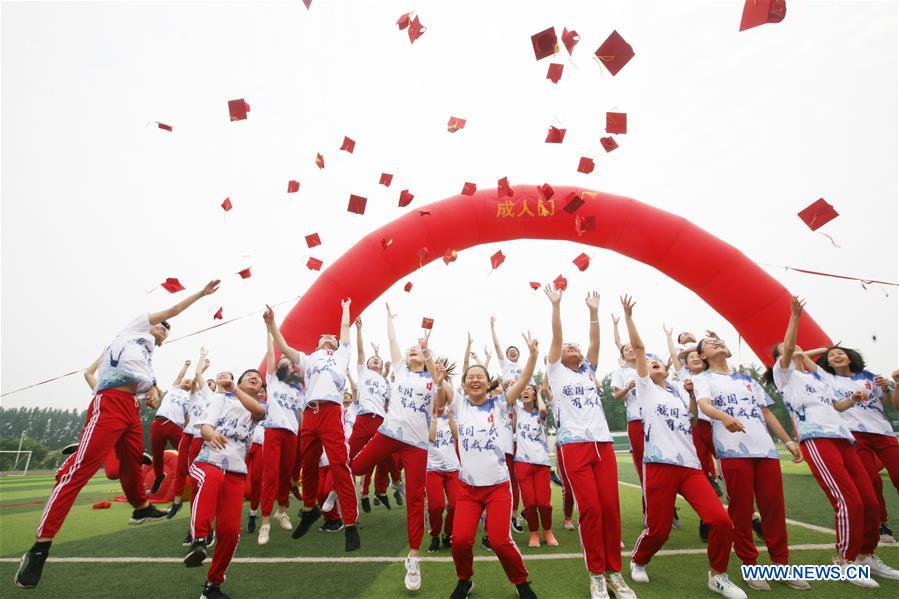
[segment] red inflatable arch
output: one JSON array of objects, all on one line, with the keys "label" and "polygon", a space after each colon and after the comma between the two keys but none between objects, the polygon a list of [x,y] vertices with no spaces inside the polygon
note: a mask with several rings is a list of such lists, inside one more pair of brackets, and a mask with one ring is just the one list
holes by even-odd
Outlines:
[{"label": "red inflatable arch", "polygon": [[[683,218],[629,198],[572,187],[558,187],[548,199],[534,186],[512,186],[513,196],[500,198],[494,189],[480,191],[471,196],[458,195],[409,212],[366,236],[323,272],[285,318],[281,328],[288,343],[304,351],[314,351],[321,333],[339,329],[340,298],[352,298],[353,318],[386,291],[393,283],[429,262],[442,258],[448,250],[460,251],[480,244],[517,239],[569,240],[610,250],[650,265],[695,292],[732,324],[760,359],[770,363],[770,348],[782,338],[789,316],[791,295],[782,285],[736,249]],[[800,321],[799,343],[806,347],[830,346],[830,339],[810,316]],[[585,231],[576,229],[576,219],[595,218],[595,228]],[[585,201],[573,214],[563,209],[576,195]],[[700,256],[701,268],[685,256]]]}]

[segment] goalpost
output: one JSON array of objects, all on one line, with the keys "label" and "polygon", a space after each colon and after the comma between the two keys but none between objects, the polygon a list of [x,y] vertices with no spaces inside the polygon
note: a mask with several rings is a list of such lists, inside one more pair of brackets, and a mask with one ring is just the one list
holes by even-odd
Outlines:
[{"label": "goalpost", "polygon": [[[13,454],[15,459],[0,459],[0,476],[26,476],[29,468],[32,452],[31,450],[0,450],[0,455],[5,454]],[[8,470],[4,466],[11,461],[11,466]]]}]

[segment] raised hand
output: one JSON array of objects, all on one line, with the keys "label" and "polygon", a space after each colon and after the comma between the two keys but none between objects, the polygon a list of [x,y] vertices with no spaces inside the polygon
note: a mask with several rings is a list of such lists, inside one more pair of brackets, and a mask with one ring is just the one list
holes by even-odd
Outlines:
[{"label": "raised hand", "polygon": [[522,333],[522,337],[523,337],[528,348],[531,353],[537,353],[538,347],[538,340],[530,335],[530,331],[526,335]]},{"label": "raised hand", "polygon": [[391,310],[389,303],[385,303],[385,305],[387,312],[387,318],[391,320],[395,318],[396,316]]},{"label": "raised hand", "polygon": [[560,303],[563,294],[561,290],[557,290],[550,284],[546,284],[544,287],[544,292],[553,305],[556,305]]},{"label": "raised hand", "polygon": [[266,304],[266,307],[263,313],[263,319],[266,324],[270,324],[274,323],[274,314],[273,310],[270,306]]},{"label": "raised hand", "polygon": [[227,393],[233,393],[235,389],[235,384],[234,380],[230,379],[224,379],[220,384],[223,391]]},{"label": "raised hand", "polygon": [[354,322],[355,326],[358,328],[362,328],[362,321],[361,317],[357,317]]},{"label": "raised hand", "polygon": [[420,348],[425,351],[428,350],[428,344],[430,332],[426,330],[423,337],[418,340]]},{"label": "raised hand", "polygon": [[490,318],[490,324],[491,328],[494,328],[495,327],[496,317],[495,315],[491,315]]},{"label": "raised hand", "polygon": [[585,303],[590,310],[598,310],[600,298],[598,291],[593,291],[588,293],[585,299]]},{"label": "raised hand", "polygon": [[348,298],[344,300],[341,300],[341,307],[344,309],[348,309],[350,306],[352,301],[351,298]]},{"label": "raised hand", "polygon": [[806,301],[798,298],[798,296],[793,296],[791,302],[791,309],[792,315],[797,317],[800,316],[806,303]]},{"label": "raised hand", "polygon": [[467,334],[467,344],[470,348],[471,344],[472,346],[473,340],[469,331]]},{"label": "raised hand", "polygon": [[204,287],[202,291],[202,295],[205,296],[210,295],[217,291],[221,280],[212,280]]},{"label": "raised hand", "polygon": [[632,316],[633,309],[636,303],[631,296],[627,295],[623,295],[620,299],[625,316],[629,318]]},{"label": "raised hand", "polygon": [[673,332],[673,328],[669,328],[668,326],[663,323],[663,331],[668,337],[672,336]]},{"label": "raised hand", "polygon": [[613,323],[613,325],[618,325],[618,324],[620,321],[620,317],[618,317],[613,313],[611,316]]},{"label": "raised hand", "polygon": [[373,350],[375,356],[379,356],[379,345],[378,345],[373,342],[370,343],[370,344]]},{"label": "raised hand", "polygon": [[485,358],[490,359],[488,358],[492,357],[492,354],[489,349],[488,346],[485,346],[484,350],[485,356]]},{"label": "raised hand", "polygon": [[191,360],[187,359],[189,360],[185,360],[184,365],[185,368],[189,367],[191,364]]}]

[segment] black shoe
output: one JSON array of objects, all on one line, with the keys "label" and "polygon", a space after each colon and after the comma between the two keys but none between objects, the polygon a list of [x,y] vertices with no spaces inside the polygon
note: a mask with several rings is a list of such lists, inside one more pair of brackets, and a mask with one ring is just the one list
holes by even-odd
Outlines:
[{"label": "black shoe", "polygon": [[550,476],[551,480],[552,483],[559,487],[564,487],[564,486],[563,482],[555,471],[556,470],[551,470]]},{"label": "black shoe", "polygon": [[64,447],[61,451],[61,455],[69,455],[76,452],[78,448],[79,444],[75,442],[74,444],[70,444]]},{"label": "black shoe", "polygon": [[231,599],[228,595],[222,592],[219,585],[207,582],[204,586],[203,593],[201,596],[201,599]]},{"label": "black shoe", "polygon": [[345,551],[349,552],[351,551],[358,550],[361,546],[361,541],[358,532],[357,527],[354,525],[345,527]]},{"label": "black shoe", "polygon": [[154,496],[158,491],[166,477],[164,473],[161,477],[155,479],[152,487],[149,494]]},{"label": "black shoe", "polygon": [[440,550],[440,536],[432,536],[430,544],[428,550],[429,553],[434,553]]},{"label": "black shoe", "polygon": [[442,546],[445,548],[451,548],[452,545],[450,536],[443,536],[442,541]]},{"label": "black shoe", "polygon": [[206,538],[196,538],[190,547],[190,550],[183,560],[185,567],[191,568],[201,566],[208,555]]},{"label": "black shoe", "polygon": [[699,531],[699,536],[702,542],[707,544],[709,541],[709,530],[708,525],[701,521],[700,520]]},{"label": "black shoe", "polygon": [[376,493],[375,494],[376,505],[379,503],[383,505],[387,510],[391,510],[391,505],[390,507],[389,499],[387,495],[380,495]]},{"label": "black shoe", "polygon": [[361,498],[361,506],[362,510],[366,513],[370,513],[371,511],[371,503],[369,497],[366,496]]},{"label": "black shoe", "polygon": [[132,516],[127,523],[130,525],[139,525],[146,522],[157,521],[166,518],[167,513],[156,508],[153,504],[149,504],[147,507],[133,510]]},{"label": "black shoe", "polygon": [[172,503],[166,515],[166,519],[172,519],[182,507],[182,503]]},{"label": "black shoe", "polygon": [[471,593],[473,589],[473,582],[470,580],[459,580],[453,592],[450,597],[450,599],[466,599]]},{"label": "black shoe", "polygon": [[676,529],[681,529],[681,524],[679,519],[678,512],[677,508],[675,508],[672,523],[672,527]]},{"label": "black shoe", "polygon": [[215,544],[216,540],[216,536],[215,531],[216,530],[212,529],[209,534],[207,538],[207,548],[210,548]]},{"label": "black shoe", "polygon": [[256,523],[257,515],[250,513],[252,514],[248,514],[247,530],[250,534],[256,530]]},{"label": "black shoe", "polygon": [[531,588],[530,583],[527,581],[523,583],[516,586],[518,593],[520,599],[537,599],[537,596]]},{"label": "black shoe", "polygon": [[344,529],[344,525],[341,519],[335,520],[329,520],[324,522],[322,526],[317,529],[321,532],[337,532]]},{"label": "black shoe", "polygon": [[520,534],[524,532],[524,530],[519,521],[519,517],[515,516],[512,516],[511,521],[511,527],[514,532]]},{"label": "black shoe", "polygon": [[21,558],[19,567],[15,575],[14,580],[15,584],[20,588],[25,589],[35,588],[39,583],[44,565],[48,555],[48,551],[36,552],[32,549],[25,553]]},{"label": "black shoe", "polygon": [[481,540],[483,545],[487,550],[493,552],[492,548],[490,544],[489,538],[487,535],[483,535]]},{"label": "black shoe", "polygon": [[717,479],[713,477],[709,477],[709,481],[714,490],[719,498],[723,496],[723,492],[719,483]]},{"label": "black shoe", "polygon": [[314,506],[310,511],[302,511],[300,515],[300,521],[292,534],[292,538],[297,539],[305,535],[322,514],[321,510],[318,506]]},{"label": "black shoe", "polygon": [[187,547],[191,546],[193,541],[190,530],[189,529],[182,543],[182,546],[186,546]]},{"label": "black shoe", "polygon": [[147,453],[143,453],[142,456],[142,464],[145,465],[152,465],[153,463],[153,459],[151,455]]},{"label": "black shoe", "polygon": [[372,501],[372,503],[375,507],[376,506],[380,505],[380,502],[376,493],[375,496]]},{"label": "black shoe", "polygon": [[395,501],[398,506],[402,506],[403,504],[403,496],[399,489],[396,489],[393,494]]},{"label": "black shoe", "polygon": [[752,521],[752,528],[755,533],[760,540],[764,539],[763,534],[762,522],[759,517],[754,517]]}]

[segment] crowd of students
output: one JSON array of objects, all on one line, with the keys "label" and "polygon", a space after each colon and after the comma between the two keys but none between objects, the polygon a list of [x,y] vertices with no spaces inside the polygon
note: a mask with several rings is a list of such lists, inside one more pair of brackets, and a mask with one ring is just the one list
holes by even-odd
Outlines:
[{"label": "crowd of students", "polygon": [[[585,300],[589,320],[587,349],[562,334],[562,291],[547,285],[552,333],[539,385],[534,376],[540,353],[537,339],[524,333],[525,356],[513,345],[502,352],[493,317],[489,323],[500,370],[498,377],[472,351],[469,335],[459,374],[450,359],[434,356],[428,331],[403,351],[394,329],[395,316],[387,305],[389,361],[380,356],[378,345],[366,356],[361,319],[351,320],[351,300],[343,301],[339,333],[323,333],[314,352],[307,355],[286,343],[268,306],[263,315],[267,338],[265,373],[249,368],[238,377],[226,370],[206,379],[210,361],[204,348],[190,378],[186,361],[170,389],[163,393],[152,369],[152,353],[169,336],[169,320],[218,287],[216,280],[166,311],[140,315],[122,330],[86,373],[94,394],[79,444],[61,467],[38,526],[34,545],[24,554],[14,582],[23,589],[38,585],[52,542],[80,490],[114,452],[124,493],[133,507],[131,525],[177,515],[188,475],[193,483],[185,567],[200,567],[217,541],[202,596],[208,599],[228,597],[221,589],[242,528],[245,477],[251,476],[246,528],[262,546],[270,541],[272,520],[295,539],[303,538],[322,517],[321,531],[344,531],[346,552],[360,549],[359,510],[370,513],[369,486],[374,478],[374,502],[389,509],[388,485],[392,482],[395,502],[406,507],[408,547],[403,586],[412,592],[422,587],[421,547],[427,523],[430,553],[450,549],[458,578],[450,599],[466,598],[474,587],[473,550],[480,524],[487,532],[479,541],[494,552],[520,598],[536,598],[525,563],[511,533],[529,531],[528,547],[558,546],[553,530],[552,481],[563,486],[564,529],[574,529],[574,508],[592,599],[637,597],[622,574],[622,542],[617,465],[597,371],[600,344],[599,295],[592,291]],[[890,538],[879,470],[884,467],[899,490],[899,444],[882,407],[885,401],[899,409],[899,369],[887,379],[868,372],[858,352],[841,346],[804,350],[795,343],[804,303],[794,298],[784,341],[773,348],[771,378],[793,421],[796,440],[769,410],[774,401],[754,379],[730,367],[728,346],[714,334],[700,338],[666,329],[669,357],[664,359],[647,351],[634,320],[635,300],[620,298],[628,341],[621,341],[616,317],[614,334],[621,358],[611,377],[614,399],[625,402],[633,462],[642,488],[644,528],[633,546],[628,575],[634,585],[649,584],[649,563],[679,523],[674,501],[680,494],[701,518],[700,535],[708,545],[707,589],[729,598],[746,598],[745,592],[727,576],[732,549],[743,565],[757,563],[754,530],[763,538],[773,564],[790,563],[779,453],[771,436],[783,442],[794,462],[805,461],[834,508],[837,565],[866,564],[875,577],[899,580],[899,573],[876,556],[877,543]],[[147,500],[163,483],[162,455],[168,444],[178,449],[173,503],[165,512]],[[146,490],[141,475],[143,443],[138,399],[157,410],[150,432],[156,482]],[[547,415],[553,416],[558,477],[551,467]],[[303,501],[295,527],[287,513],[291,491]],[[768,581],[745,579],[750,590],[771,590]],[[858,587],[878,587],[875,578],[850,580]],[[793,590],[809,589],[806,580],[784,580]],[[351,328],[355,324],[356,363],[351,367]]]}]

